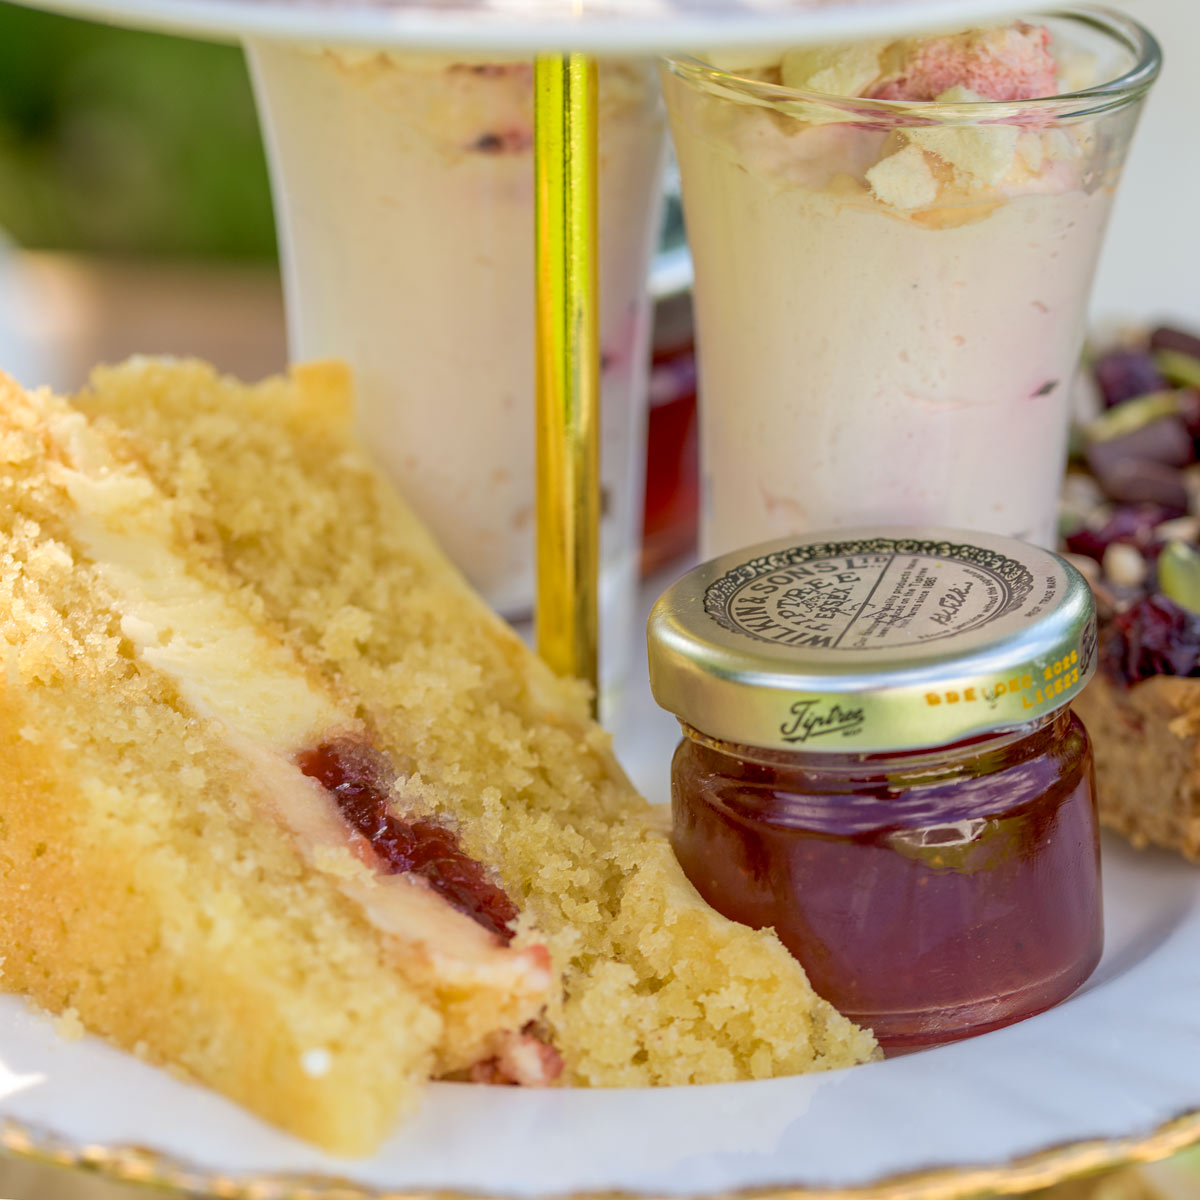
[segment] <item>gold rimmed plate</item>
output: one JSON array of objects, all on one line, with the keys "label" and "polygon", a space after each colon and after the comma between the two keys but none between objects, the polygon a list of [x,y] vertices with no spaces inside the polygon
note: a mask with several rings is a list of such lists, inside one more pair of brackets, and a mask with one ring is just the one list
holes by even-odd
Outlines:
[{"label": "gold rimmed plate", "polygon": [[616,1192],[636,1196],[864,1194],[941,1200],[986,1189],[1016,1191],[1123,1161],[1164,1157],[1200,1137],[1200,871],[1168,854],[1135,851],[1110,838],[1104,849],[1107,949],[1099,969],[1079,993],[1051,1012],[970,1041],[839,1072],[763,1082],[650,1090],[521,1090],[458,1084],[434,1085],[420,1111],[403,1124],[375,1158],[352,1162],[330,1158],[260,1123],[227,1101],[89,1038],[65,1040],[53,1022],[13,997],[0,998],[0,1125],[5,1149],[230,1198],[450,1195],[552,1197]]}]

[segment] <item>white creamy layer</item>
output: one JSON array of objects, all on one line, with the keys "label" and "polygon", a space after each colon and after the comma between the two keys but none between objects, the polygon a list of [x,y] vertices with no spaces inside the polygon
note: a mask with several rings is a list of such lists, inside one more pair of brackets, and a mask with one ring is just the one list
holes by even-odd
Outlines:
[{"label": "white creamy layer", "polygon": [[[1065,457],[1071,383],[1082,341],[1086,301],[1130,123],[1120,116],[1109,136],[1097,136],[1096,123],[881,129],[837,115],[810,124],[763,108],[716,99],[672,77],[666,84],[695,265],[702,393],[703,554],[710,555],[788,533],[859,524],[947,524],[1001,533],[1053,545],[1055,504]],[[978,98],[963,93],[944,97],[949,104]]]},{"label": "white creamy layer", "polygon": [[[534,546],[534,329],[532,75],[526,64],[464,64],[430,56],[323,53],[259,44],[251,52],[272,135],[277,198],[287,269],[292,352],[303,357],[339,356],[349,360],[357,375],[360,431],[447,553],[494,606],[511,615],[532,607]],[[606,496],[601,548],[606,565],[632,573],[640,531],[649,310],[644,282],[657,226],[663,125],[653,73],[645,64],[612,63],[600,74],[600,333],[603,356],[602,476]]]}]

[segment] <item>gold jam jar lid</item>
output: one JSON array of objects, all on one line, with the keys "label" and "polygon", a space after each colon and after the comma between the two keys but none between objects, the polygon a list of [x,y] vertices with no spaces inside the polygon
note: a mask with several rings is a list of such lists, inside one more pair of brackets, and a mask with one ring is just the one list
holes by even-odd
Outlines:
[{"label": "gold jam jar lid", "polygon": [[651,689],[658,704],[706,736],[742,745],[809,752],[873,752],[931,748],[1026,724],[1071,703],[1096,670],[1097,639],[1094,600],[1084,577],[1060,556],[1010,538],[949,529],[892,527],[792,536],[721,556],[686,573],[663,593],[650,614],[647,632]]}]

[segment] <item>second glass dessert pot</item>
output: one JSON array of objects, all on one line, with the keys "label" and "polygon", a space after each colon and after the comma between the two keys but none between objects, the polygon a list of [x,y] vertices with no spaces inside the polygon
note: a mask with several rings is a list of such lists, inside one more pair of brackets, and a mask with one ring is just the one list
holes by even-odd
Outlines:
[{"label": "second glass dessert pot", "polygon": [[[511,620],[532,615],[535,571],[534,80],[531,60],[311,46],[256,39],[247,43],[272,166],[293,358],[342,357],[355,369],[357,431],[446,552],[491,605]],[[598,83],[598,321],[602,350],[600,592],[603,689],[614,692],[624,679],[633,631],[645,452],[645,405],[651,314],[647,277],[657,228],[665,125],[652,59],[612,59],[601,64]]]},{"label": "second glass dessert pot", "polygon": [[805,967],[815,989],[851,1019],[872,1029],[885,1049],[936,1044],[997,1028],[1046,1009],[1074,992],[1100,961],[1102,939],[1098,833],[1090,747],[1083,726],[1067,707],[1095,669],[1095,616],[1089,588],[1075,570],[1054,555],[1005,539],[935,530],[885,530],[774,543],[725,556],[688,574],[659,600],[649,625],[651,681],[657,701],[679,717],[684,733],[672,766],[673,844],[683,869],[706,901],[734,920],[774,930]]},{"label": "second glass dessert pot", "polygon": [[[884,521],[983,529],[1052,546],[1055,504],[1065,460],[1072,383],[1083,340],[1087,301],[1108,215],[1144,96],[1158,74],[1160,51],[1149,33],[1124,15],[1074,7],[1054,17],[1029,19],[1051,31],[1063,94],[1010,102],[988,101],[959,88],[930,101],[867,99],[782,86],[782,55],[731,71],[694,58],[669,58],[662,72],[694,261],[701,404],[702,551],[705,556],[787,533]],[[862,47],[831,47],[834,63]]]}]

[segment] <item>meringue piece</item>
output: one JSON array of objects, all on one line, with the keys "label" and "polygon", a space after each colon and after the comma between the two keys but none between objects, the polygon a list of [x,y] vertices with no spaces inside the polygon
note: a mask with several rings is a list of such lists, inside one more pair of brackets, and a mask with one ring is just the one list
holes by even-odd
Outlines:
[{"label": "meringue piece", "polygon": [[862,96],[879,76],[881,56],[888,43],[878,41],[801,48],[784,54],[780,68],[782,84],[789,88],[849,97]]},{"label": "meringue piece", "polygon": [[865,173],[875,197],[881,202],[899,210],[910,211],[929,207],[936,201],[939,188],[938,182],[921,148],[913,143],[883,159]]}]

